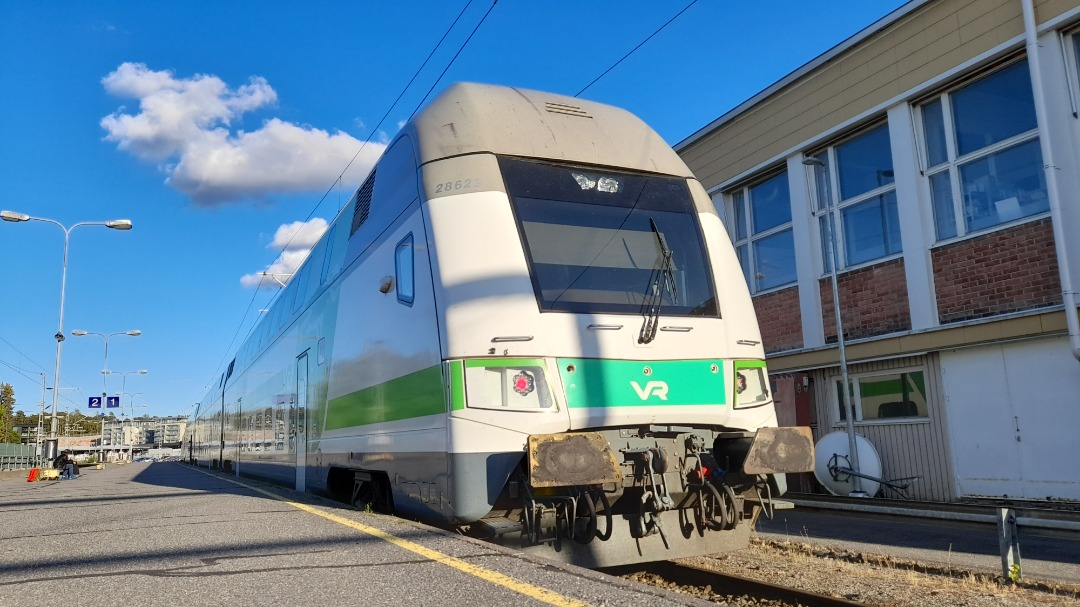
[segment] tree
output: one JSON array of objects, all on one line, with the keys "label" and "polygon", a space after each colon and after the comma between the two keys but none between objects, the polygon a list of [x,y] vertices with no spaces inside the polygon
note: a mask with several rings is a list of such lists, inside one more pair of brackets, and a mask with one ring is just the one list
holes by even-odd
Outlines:
[{"label": "tree", "polygon": [[19,435],[14,429],[14,418],[13,414],[15,402],[14,390],[11,384],[4,383],[0,385],[0,443],[15,443],[19,442]]}]

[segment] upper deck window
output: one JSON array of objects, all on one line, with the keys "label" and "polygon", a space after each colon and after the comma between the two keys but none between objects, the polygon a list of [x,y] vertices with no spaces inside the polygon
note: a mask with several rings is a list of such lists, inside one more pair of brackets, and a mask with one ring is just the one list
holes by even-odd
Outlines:
[{"label": "upper deck window", "polygon": [[515,211],[540,308],[545,311],[642,314],[643,307],[659,297],[661,315],[690,316],[717,316],[713,282],[693,202],[685,179],[527,161],[504,157],[498,160]]}]

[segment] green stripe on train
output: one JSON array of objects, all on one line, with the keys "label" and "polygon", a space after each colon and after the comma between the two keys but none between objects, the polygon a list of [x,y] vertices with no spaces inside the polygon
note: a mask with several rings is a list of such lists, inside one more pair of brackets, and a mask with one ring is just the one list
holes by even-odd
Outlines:
[{"label": "green stripe on train", "polygon": [[329,400],[326,423],[326,429],[331,430],[420,417],[445,414],[446,408],[441,364],[400,377],[396,379]]},{"label": "green stripe on train", "polygon": [[723,360],[640,361],[559,358],[558,364],[570,408],[639,406],[723,405],[729,402],[725,388]]},{"label": "green stripe on train", "polygon": [[451,398],[451,409],[456,411],[465,409],[464,364],[461,360],[449,362],[450,374]]}]

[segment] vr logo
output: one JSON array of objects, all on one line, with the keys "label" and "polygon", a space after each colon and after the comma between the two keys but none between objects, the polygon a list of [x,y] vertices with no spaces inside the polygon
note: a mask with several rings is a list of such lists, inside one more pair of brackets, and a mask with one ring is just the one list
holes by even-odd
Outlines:
[{"label": "vr logo", "polygon": [[646,400],[654,395],[665,401],[667,400],[667,395],[669,388],[667,383],[662,381],[649,381],[643,388],[635,381],[629,382],[638,395],[641,400]]}]

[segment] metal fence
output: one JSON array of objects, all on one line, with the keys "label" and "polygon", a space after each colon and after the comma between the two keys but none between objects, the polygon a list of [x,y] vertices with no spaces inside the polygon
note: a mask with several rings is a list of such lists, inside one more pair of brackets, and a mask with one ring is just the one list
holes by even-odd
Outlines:
[{"label": "metal fence", "polygon": [[38,445],[0,443],[0,471],[11,470],[24,470],[40,466],[40,459]]}]

